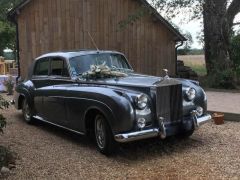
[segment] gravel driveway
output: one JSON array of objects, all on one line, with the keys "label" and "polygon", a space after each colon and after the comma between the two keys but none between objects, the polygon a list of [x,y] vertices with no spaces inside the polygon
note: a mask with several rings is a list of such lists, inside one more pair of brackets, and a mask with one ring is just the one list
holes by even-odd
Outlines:
[{"label": "gravel driveway", "polygon": [[240,179],[240,123],[228,122],[225,125],[217,126],[211,123],[206,124],[199,130],[188,140],[179,140],[172,138],[162,141],[157,139],[149,140],[127,144],[121,146],[119,152],[111,157],[106,157],[97,152],[94,143],[85,138],[39,122],[31,126],[24,123],[20,112],[19,112],[12,107],[3,113],[8,119],[8,124],[4,135],[0,137],[0,144],[7,146],[12,150],[18,154],[17,164],[15,169],[12,170],[8,179],[91,179],[170,179],[194,179],[227,179],[231,178],[236,179]]}]

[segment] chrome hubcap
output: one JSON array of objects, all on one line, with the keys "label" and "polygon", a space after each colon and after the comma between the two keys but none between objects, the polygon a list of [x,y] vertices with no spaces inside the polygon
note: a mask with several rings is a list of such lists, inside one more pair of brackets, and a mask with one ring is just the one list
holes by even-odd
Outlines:
[{"label": "chrome hubcap", "polygon": [[105,145],[105,128],[103,123],[103,119],[101,117],[97,117],[95,121],[95,134],[97,143],[100,148],[103,149]]}]

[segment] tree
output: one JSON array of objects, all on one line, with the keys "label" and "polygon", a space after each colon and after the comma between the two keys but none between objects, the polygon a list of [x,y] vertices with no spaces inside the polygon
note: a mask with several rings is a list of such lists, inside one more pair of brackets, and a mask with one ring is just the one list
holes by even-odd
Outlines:
[{"label": "tree", "polygon": [[231,59],[233,60],[234,64],[234,68],[237,74],[238,83],[240,83],[240,34],[236,35],[232,38],[231,43]]},{"label": "tree", "polygon": [[14,26],[6,22],[2,21],[0,21],[0,55],[3,55],[3,50],[8,47],[9,48],[15,50],[16,44],[15,40],[16,38],[16,31]]},{"label": "tree", "polygon": [[191,47],[193,43],[193,39],[191,33],[189,32],[184,32],[186,33],[181,33],[186,37],[187,41],[185,42],[184,43],[182,48],[178,49],[178,54],[181,55],[186,55],[191,51]]},{"label": "tree", "polygon": [[193,39],[191,33],[188,31],[182,31],[180,27],[169,20],[175,29],[177,29],[185,38],[186,36],[187,41],[185,41],[180,49],[178,49],[178,54],[181,55],[186,55],[190,52],[192,44],[193,44]]},{"label": "tree", "polygon": [[0,55],[3,55],[3,50],[8,47],[9,48],[15,50],[16,48],[16,27],[7,20],[7,15],[8,11],[12,9],[14,7],[19,3],[22,1],[20,0],[1,0],[0,3]]},{"label": "tree", "polygon": [[235,16],[240,12],[240,0],[152,0],[153,5],[159,10],[167,9],[165,15],[168,17],[173,17],[177,14],[184,9],[189,10],[192,14],[192,19],[197,18],[203,18],[204,28],[204,34],[205,52],[206,64],[208,76],[213,77],[215,83],[219,83],[219,74],[223,73],[227,75],[226,81],[233,81],[233,62],[230,58],[231,50],[230,45],[230,41],[232,33],[233,26],[240,23],[234,23]]}]

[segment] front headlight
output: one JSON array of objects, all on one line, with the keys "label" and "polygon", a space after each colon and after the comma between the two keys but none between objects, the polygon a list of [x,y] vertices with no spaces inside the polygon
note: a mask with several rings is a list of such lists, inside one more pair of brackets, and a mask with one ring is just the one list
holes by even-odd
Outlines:
[{"label": "front headlight", "polygon": [[187,99],[191,101],[195,99],[196,95],[196,90],[193,88],[188,88],[185,93],[186,93],[186,95]]},{"label": "front headlight", "polygon": [[146,95],[142,94],[141,94],[137,96],[136,99],[136,106],[140,109],[142,110],[146,108],[148,103],[148,97]]}]

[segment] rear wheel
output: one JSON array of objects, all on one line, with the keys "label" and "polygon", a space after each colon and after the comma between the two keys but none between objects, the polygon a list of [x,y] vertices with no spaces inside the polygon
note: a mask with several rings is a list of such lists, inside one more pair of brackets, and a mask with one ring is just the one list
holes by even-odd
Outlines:
[{"label": "rear wheel", "polygon": [[32,123],[33,119],[32,111],[26,99],[23,100],[22,111],[25,122],[30,123],[28,124]]},{"label": "rear wheel", "polygon": [[106,155],[110,155],[111,154],[115,151],[116,147],[116,143],[113,137],[113,135],[109,125],[108,124],[104,116],[100,115],[97,115],[95,118],[95,127],[94,125],[95,133],[95,138],[97,147],[100,152]]}]

